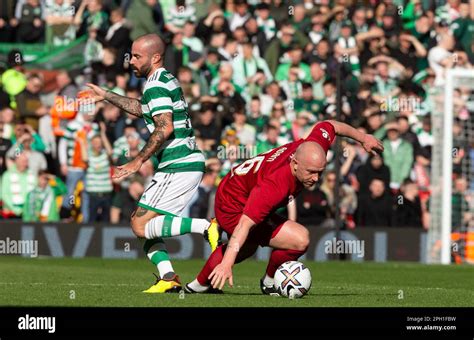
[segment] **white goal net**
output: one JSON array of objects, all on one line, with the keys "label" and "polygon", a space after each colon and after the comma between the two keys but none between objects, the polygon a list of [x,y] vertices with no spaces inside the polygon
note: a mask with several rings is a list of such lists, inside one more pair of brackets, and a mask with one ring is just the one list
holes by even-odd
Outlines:
[{"label": "white goal net", "polygon": [[432,131],[434,143],[432,149],[430,199],[429,209],[430,213],[430,224],[428,233],[427,258],[428,263],[438,263],[447,264],[452,263],[453,257],[458,262],[472,262],[474,255],[474,195],[474,69],[449,69],[446,74],[446,82],[444,86],[433,89],[434,109],[432,113]]}]

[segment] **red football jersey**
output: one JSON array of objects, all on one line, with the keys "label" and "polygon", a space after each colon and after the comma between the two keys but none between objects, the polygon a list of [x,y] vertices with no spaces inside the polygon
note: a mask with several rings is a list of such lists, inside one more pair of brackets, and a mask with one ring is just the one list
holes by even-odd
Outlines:
[{"label": "red football jersey", "polygon": [[326,154],[335,138],[335,130],[333,125],[326,120],[315,125],[309,136],[304,140],[293,142],[271,150],[250,159],[233,168],[224,178],[218,188],[216,195],[216,204],[219,204],[219,210],[225,213],[234,214],[239,214],[243,213],[252,219],[256,224],[260,223],[274,211],[280,207],[284,206],[300,192],[303,186],[292,174],[289,164],[298,146],[305,141],[315,141],[323,148]]}]

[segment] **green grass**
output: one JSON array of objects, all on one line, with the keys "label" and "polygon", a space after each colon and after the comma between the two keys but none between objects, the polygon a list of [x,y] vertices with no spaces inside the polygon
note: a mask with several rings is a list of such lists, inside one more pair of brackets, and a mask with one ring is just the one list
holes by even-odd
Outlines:
[{"label": "green grass", "polygon": [[[136,306],[165,307],[200,307],[204,306],[221,307],[239,306],[244,307],[287,307],[291,306],[306,307],[338,306],[342,307],[357,306],[423,307],[434,306],[474,306],[474,292],[472,285],[474,274],[474,266],[433,266],[409,263],[372,263],[330,262],[320,263],[305,261],[312,273],[313,285],[308,295],[301,299],[289,300],[284,298],[260,295],[259,280],[266,266],[264,262],[248,261],[234,267],[234,289],[226,287],[224,295],[144,294],[140,292],[153,283],[152,266],[147,260],[108,260],[94,258],[80,259],[55,259],[51,258],[33,259],[0,256],[0,306]],[[201,260],[174,261],[174,266],[184,283],[192,280],[205,262]]]}]

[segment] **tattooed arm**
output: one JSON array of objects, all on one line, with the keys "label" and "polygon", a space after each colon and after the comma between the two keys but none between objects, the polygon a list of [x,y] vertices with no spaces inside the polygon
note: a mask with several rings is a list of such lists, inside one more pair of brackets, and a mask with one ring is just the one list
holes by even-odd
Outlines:
[{"label": "tattooed arm", "polygon": [[113,178],[116,179],[129,176],[139,170],[142,164],[148,160],[163,144],[169,137],[173,133],[172,112],[166,112],[153,117],[155,128],[147,143],[139,153],[135,159],[124,165],[116,168]]},{"label": "tattooed arm", "polygon": [[104,98],[105,99],[114,105],[127,112],[133,115],[141,118],[143,116],[141,106],[140,100],[119,95],[111,91],[106,91]]},{"label": "tattooed arm", "polygon": [[94,102],[98,102],[106,100],[123,110],[131,114],[140,118],[143,116],[141,108],[140,100],[119,95],[111,91],[107,91],[96,85],[89,83],[85,84],[94,92],[91,96]]},{"label": "tattooed arm", "polygon": [[149,139],[147,143],[139,153],[136,158],[140,159],[144,162],[150,158],[161,146],[169,137],[174,131],[172,117],[172,112],[166,112],[153,117],[155,128]]}]

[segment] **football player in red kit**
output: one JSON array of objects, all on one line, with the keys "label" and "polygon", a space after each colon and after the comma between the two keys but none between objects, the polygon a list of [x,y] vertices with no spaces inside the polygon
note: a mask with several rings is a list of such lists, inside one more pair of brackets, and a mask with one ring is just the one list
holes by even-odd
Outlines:
[{"label": "football player in red kit", "polygon": [[219,246],[211,255],[195,280],[185,286],[187,293],[203,293],[220,292],[227,280],[233,287],[232,266],[240,262],[254,254],[258,246],[268,246],[273,248],[265,275],[260,282],[263,294],[271,294],[275,292],[273,288],[273,278],[276,270],[283,262],[296,260],[305,253],[309,243],[309,232],[305,227],[294,221],[287,220],[275,213],[277,209],[288,204],[304,187],[310,188],[318,181],[326,165],[326,155],[336,135],[349,137],[360,142],[366,151],[371,153],[383,151],[382,143],[371,135],[365,134],[344,123],[330,120],[321,122],[315,125],[307,138],[284,145],[250,159],[235,167],[224,177],[217,190],[215,201],[215,215],[220,226],[230,237],[228,243]]}]

